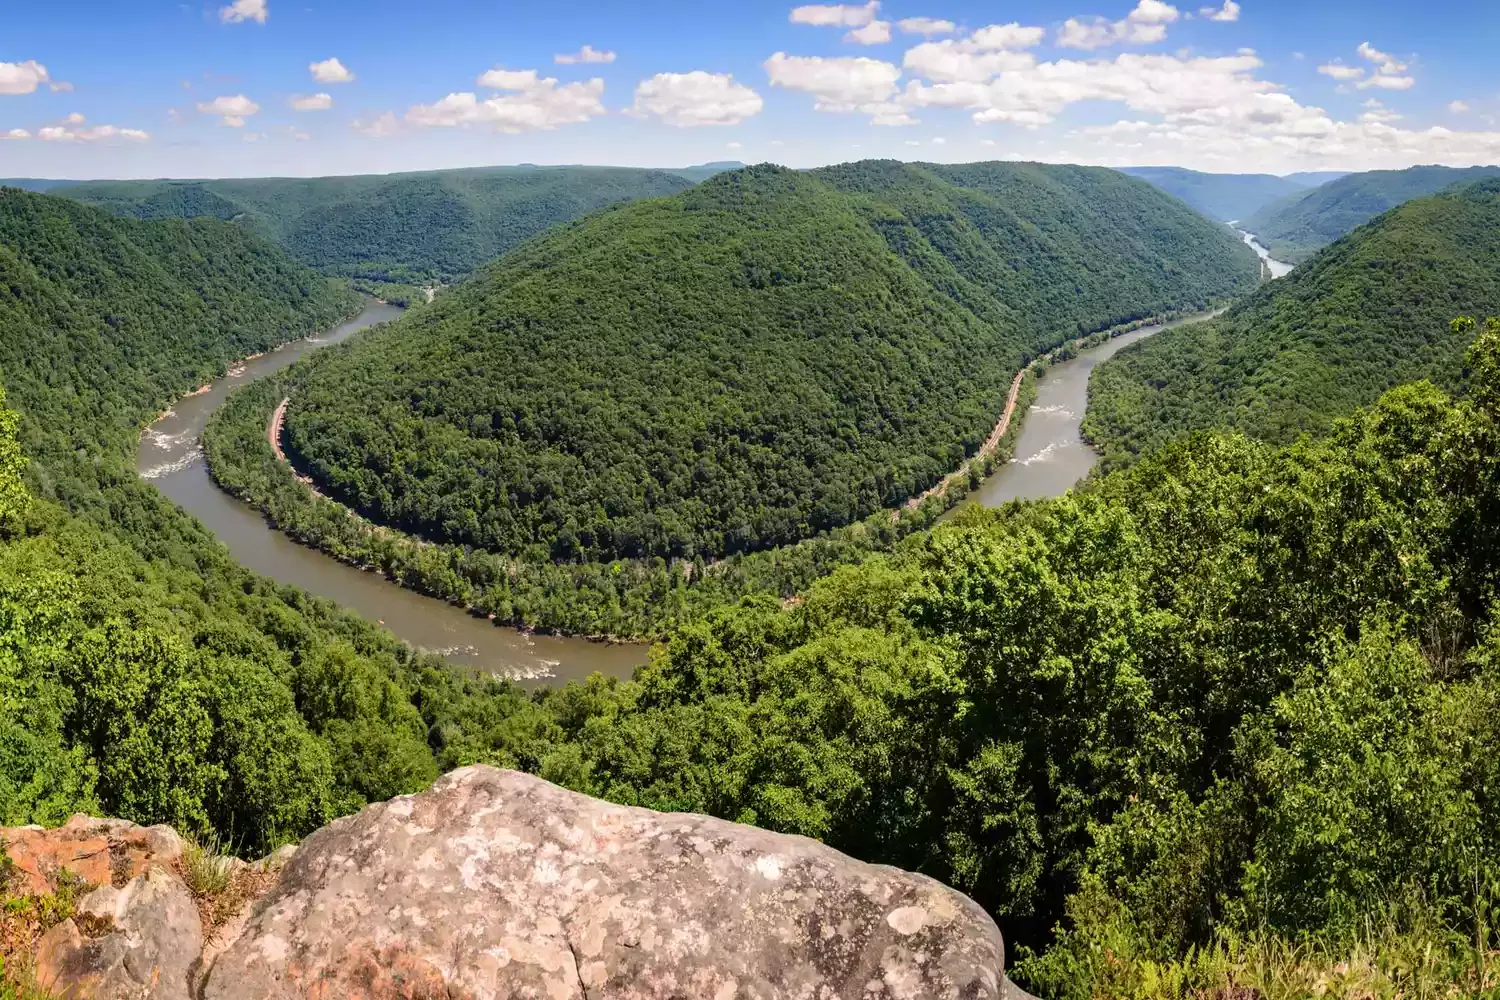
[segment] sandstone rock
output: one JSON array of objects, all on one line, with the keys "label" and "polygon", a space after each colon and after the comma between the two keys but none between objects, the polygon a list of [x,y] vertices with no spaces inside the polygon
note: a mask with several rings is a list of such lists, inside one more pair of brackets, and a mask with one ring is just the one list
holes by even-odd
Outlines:
[{"label": "sandstone rock", "polygon": [[169,826],[143,828],[122,820],[100,819],[77,814],[62,827],[50,830],[34,826],[0,829],[0,840],[20,873],[20,882],[11,890],[22,894],[45,895],[55,890],[60,873],[64,868],[91,885],[121,885],[144,872],[152,865],[168,866],[182,855],[182,841]]},{"label": "sandstone rock", "polygon": [[64,997],[88,997],[94,1000],[190,1000],[194,995],[189,976],[202,951],[203,940],[199,914],[186,887],[173,874],[155,866],[121,888],[105,885],[81,900],[78,915],[92,918],[96,926],[112,928],[98,938],[86,937],[72,918],[51,929],[40,941],[36,965],[38,982],[53,995]]},{"label": "sandstone rock", "polygon": [[203,993],[205,1000],[253,998],[579,998],[681,998],[685,1000],[939,998],[978,1000],[1012,995],[1003,977],[1004,946],[994,922],[968,898],[924,876],[855,861],[819,843],[708,818],[612,806],[517,773],[478,766],[451,773],[427,792],[369,807],[310,836],[287,865],[276,888],[258,905],[239,939],[212,964]]}]

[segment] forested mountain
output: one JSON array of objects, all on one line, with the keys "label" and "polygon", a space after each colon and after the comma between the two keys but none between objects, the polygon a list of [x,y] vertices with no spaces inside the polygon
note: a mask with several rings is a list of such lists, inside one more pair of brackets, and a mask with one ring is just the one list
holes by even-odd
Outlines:
[{"label": "forested mountain", "polygon": [[1403,170],[1374,171],[1345,175],[1304,194],[1295,194],[1267,205],[1242,222],[1242,227],[1256,234],[1262,244],[1279,260],[1300,264],[1318,250],[1371,219],[1408,200],[1432,194],[1449,187],[1486,177],[1500,175],[1500,167],[1453,168],[1440,166],[1418,166]]},{"label": "forested mountain", "polygon": [[1307,171],[1285,175],[1285,179],[1307,188],[1313,188],[1349,175],[1348,171]]},{"label": "forested mountain", "polygon": [[1449,330],[1450,318],[1500,301],[1500,178],[1435,196],[1410,201],[1336,242],[1286,277],[1268,285],[1215,321],[1173,329],[1127,349],[1094,370],[1084,434],[1105,452],[1107,464],[1124,462],[1185,431],[1207,427],[1234,427],[1258,438],[1285,443],[1303,432],[1324,433],[1336,419],[1400,383],[1427,378],[1448,389],[1459,386],[1467,334]]},{"label": "forested mountain", "polygon": [[[637,677],[527,694],[492,680],[462,679],[325,603],[254,577],[129,467],[134,434],[154,412],[229,358],[323,326],[350,305],[345,295],[243,231],[214,221],[134,222],[48,197],[0,193],[0,547],[0,823],[58,822],[77,809],[218,836],[254,855],[375,798],[424,787],[438,770],[481,761],[520,768],[615,802],[697,811],[816,837],[866,860],[917,869],[969,893],[993,913],[1023,960],[1018,977],[1045,997],[1480,996],[1493,985],[1500,878],[1500,634],[1494,628],[1500,549],[1500,323],[1485,324],[1472,350],[1464,399],[1427,384],[1398,387],[1319,438],[1281,449],[1234,434],[1201,433],[1061,498],[994,511],[975,510],[816,585],[797,602],[748,601],[678,629]],[[814,176],[764,169],[731,174],[678,198],[613,209],[530,246],[482,276],[535,280],[547,264],[574,282],[549,300],[482,297],[422,312],[468,323],[472,343],[501,323],[589,310],[564,262],[581,238],[621,226],[633,238],[615,250],[656,279],[659,301],[622,285],[642,319],[685,292],[669,275],[716,276],[702,245],[733,247],[740,284],[783,289],[825,278],[819,298],[776,300],[809,336],[829,339],[818,313],[849,316],[863,264],[889,275],[949,274],[949,293],[916,298],[928,332],[971,291],[964,283],[1007,245],[986,226],[1007,221],[991,189],[1074,199],[1072,211],[1129,229],[1135,197],[1145,197],[1140,227],[1214,234],[1181,253],[1213,258],[1223,234],[1161,195],[1110,172],[1027,167],[907,168],[875,163]],[[1491,186],[1412,203],[1370,228],[1425,210],[1419,230],[1474,235],[1498,192]],[[1452,268],[1452,247],[1413,232],[1391,274]],[[1348,283],[1349,313],[1386,318],[1393,302]],[[853,262],[771,253],[785,242],[823,252],[837,239]],[[1038,275],[1066,240],[1007,258]],[[1161,248],[1133,293],[1145,298],[1170,254]],[[897,310],[913,276],[872,302]],[[878,196],[909,168],[914,178],[894,201]],[[1015,231],[1064,240],[1023,216]],[[848,339],[885,329],[863,314]],[[1242,266],[1230,244],[1217,269]],[[747,294],[721,279],[716,295]]]},{"label": "forested mountain", "polygon": [[466,273],[551,226],[617,202],[671,194],[689,187],[692,181],[664,171],[598,167],[503,167],[367,176],[233,180],[104,182],[79,184],[58,192],[122,215],[148,219],[205,216],[229,220],[276,243],[299,261],[329,273],[401,282],[446,281]]},{"label": "forested mountain", "polygon": [[1309,183],[1267,174],[1227,174],[1207,173],[1176,167],[1120,167],[1121,172],[1144,180],[1183,201],[1213,220],[1223,222],[1246,219],[1269,203],[1307,190]]},{"label": "forested mountain", "polygon": [[663,168],[665,172],[681,177],[693,183],[698,183],[720,173],[745,167],[747,165],[739,161],[713,161],[707,163],[680,168]]},{"label": "forested mountain", "polygon": [[1068,337],[1174,308],[1201,306],[1253,287],[1258,271],[1254,256],[1229,233],[1145,184],[1104,169],[1012,164],[916,165],[876,160],[803,173],[767,166],[726,173],[673,198],[628,204],[590,217],[519,249],[417,314],[316,360],[295,390],[287,425],[289,450],[332,494],[384,524],[503,553],[565,561],[651,556],[712,557],[784,544],[896,505],[935,482],[982,442],[998,417],[1013,375],[1028,358]]},{"label": "forested mountain", "polygon": [[254,851],[314,828],[363,800],[421,786],[436,773],[424,726],[407,695],[425,667],[392,638],[325,603],[254,577],[236,565],[221,544],[134,474],[137,434],[153,415],[236,358],[330,326],[356,305],[351,294],[241,229],[213,220],[142,222],[114,217],[71,201],[5,189],[0,192],[0,375],[6,395],[0,430],[0,825],[58,821],[79,810],[173,822],[200,835],[212,829]]}]

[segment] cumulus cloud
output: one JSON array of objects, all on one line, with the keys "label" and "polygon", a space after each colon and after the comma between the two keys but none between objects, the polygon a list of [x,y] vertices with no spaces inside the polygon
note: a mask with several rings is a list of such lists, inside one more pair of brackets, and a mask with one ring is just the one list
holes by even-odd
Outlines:
[{"label": "cumulus cloud", "polygon": [[1181,16],[1178,8],[1161,0],[1140,0],[1137,5],[1123,20],[1111,22],[1102,17],[1082,18],[1069,18],[1058,31],[1056,42],[1058,46],[1092,50],[1116,44],[1151,44],[1162,41],[1166,36],[1166,26],[1176,21]]},{"label": "cumulus cloud", "polygon": [[1045,36],[1045,29],[1035,26],[1022,26],[1017,21],[1006,24],[998,24],[986,26],[975,31],[967,42],[972,48],[982,50],[1031,48],[1041,43]]},{"label": "cumulus cloud", "polygon": [[1452,114],[1464,114],[1471,110],[1467,102],[1460,100],[1451,101],[1447,106],[1447,110]]},{"label": "cumulus cloud", "polygon": [[796,7],[791,11],[789,20],[793,23],[815,26],[856,28],[866,26],[876,19],[880,5],[879,0],[870,0],[865,5],[815,4]]},{"label": "cumulus cloud", "polygon": [[790,56],[778,51],[763,63],[772,85],[814,95],[816,110],[838,112],[862,112],[877,115],[903,115],[904,111],[889,105],[889,99],[896,95],[901,69],[890,63],[865,57],[836,57]]},{"label": "cumulus cloud", "polygon": [[1356,85],[1359,89],[1374,88],[1397,90],[1411,89],[1415,82],[1414,78],[1405,74],[1408,65],[1373,47],[1367,41],[1361,43],[1357,49],[1358,54],[1376,67],[1375,72],[1370,77],[1360,80]]},{"label": "cumulus cloud", "polygon": [[609,64],[615,61],[617,54],[613,51],[603,51],[594,49],[591,45],[585,43],[577,53],[554,55],[554,62],[563,65],[586,64]]},{"label": "cumulus cloud", "polygon": [[197,110],[201,113],[220,117],[222,124],[231,127],[244,127],[245,119],[258,113],[260,109],[258,104],[243,95],[217,97],[211,101],[197,103]]},{"label": "cumulus cloud", "polygon": [[844,37],[845,41],[857,44],[868,45],[885,44],[891,40],[891,22],[876,20],[862,27],[847,32]]},{"label": "cumulus cloud", "polygon": [[333,98],[328,93],[318,93],[313,95],[295,96],[288,100],[289,107],[294,111],[303,112],[327,110],[333,106]]},{"label": "cumulus cloud", "polygon": [[247,21],[254,21],[262,24],[266,23],[268,17],[267,0],[234,0],[228,5],[220,8],[219,15],[222,23],[241,23]]},{"label": "cumulus cloud", "polygon": [[1234,0],[1224,0],[1223,6],[1218,8],[1212,7],[1204,7],[1199,10],[1199,15],[1214,22],[1234,22],[1238,20],[1241,10],[1241,5]]},{"label": "cumulus cloud", "polygon": [[1363,68],[1344,65],[1336,60],[1330,63],[1318,66],[1317,72],[1338,81],[1343,82],[1360,79],[1364,74]]},{"label": "cumulus cloud", "polygon": [[471,92],[451,93],[431,105],[414,105],[404,116],[408,123],[422,127],[487,126],[506,133],[553,129],[565,125],[583,123],[606,113],[601,100],[605,83],[599,78],[560,85],[555,78],[540,78],[535,70],[513,71],[497,67],[481,75],[478,80],[479,86],[502,92],[483,100]]},{"label": "cumulus cloud", "polygon": [[0,139],[9,140],[27,140],[31,138],[31,134],[26,129],[18,128],[13,128],[0,134]]},{"label": "cumulus cloud", "polygon": [[1005,71],[1030,69],[1037,61],[1030,54],[1003,50],[987,51],[979,49],[965,41],[946,40],[941,42],[927,42],[911,48],[903,57],[903,67],[914,75],[945,83],[982,83]]},{"label": "cumulus cloud", "polygon": [[54,81],[49,83],[49,88],[53,93],[64,92],[73,92],[74,88],[72,83],[65,81]]},{"label": "cumulus cloud", "polygon": [[[86,120],[82,115],[75,112],[68,115],[57,124],[39,128],[35,136],[38,140],[50,142],[96,142],[108,140],[123,140],[133,142],[144,142],[149,140],[149,134],[143,130],[120,127],[108,124],[88,127],[83,127]],[[25,129],[12,129],[7,138],[24,139],[29,137]]]},{"label": "cumulus cloud", "polygon": [[359,118],[352,121],[351,126],[355,131],[372,138],[386,138],[398,132],[401,125],[394,113],[387,111],[372,119]]},{"label": "cumulus cloud", "polygon": [[47,68],[34,60],[28,60],[20,63],[0,62],[0,95],[21,95],[33,93],[39,85],[50,82]]},{"label": "cumulus cloud", "polygon": [[925,17],[902,18],[897,25],[903,33],[927,36],[946,34],[950,34],[956,31],[956,24],[950,20]]},{"label": "cumulus cloud", "polygon": [[308,67],[313,79],[317,82],[334,84],[351,83],[356,79],[355,75],[334,56],[322,61],[310,63]]},{"label": "cumulus cloud", "polygon": [[653,117],[675,127],[689,127],[733,125],[757,114],[763,109],[763,100],[754,90],[734,80],[731,74],[714,74],[699,70],[686,73],[659,73],[637,85],[630,113],[639,117]]}]

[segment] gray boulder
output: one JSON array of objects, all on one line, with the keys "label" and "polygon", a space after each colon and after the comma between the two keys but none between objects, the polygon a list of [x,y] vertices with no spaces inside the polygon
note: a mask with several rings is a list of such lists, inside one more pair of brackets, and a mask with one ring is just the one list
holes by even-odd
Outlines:
[{"label": "gray boulder", "polygon": [[106,885],[95,890],[80,902],[79,917],[89,921],[88,928],[104,931],[99,937],[87,937],[72,918],[53,927],[39,942],[36,965],[38,983],[52,995],[107,1000],[191,1000],[191,971],[203,947],[202,925],[193,899],[181,881],[163,869],[154,867],[118,888]]},{"label": "gray boulder", "polygon": [[1003,977],[1004,942],[992,920],[970,899],[924,876],[859,862],[816,842],[696,815],[668,814],[610,805],[515,772],[475,766],[448,774],[428,791],[369,807],[308,837],[236,941],[212,964],[203,993],[205,1000],[256,998],[488,998],[747,1000],[1014,997]]}]

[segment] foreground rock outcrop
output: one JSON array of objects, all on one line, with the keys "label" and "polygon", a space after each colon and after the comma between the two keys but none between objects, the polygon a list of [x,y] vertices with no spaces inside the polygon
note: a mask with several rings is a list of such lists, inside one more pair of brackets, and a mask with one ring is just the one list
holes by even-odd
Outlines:
[{"label": "foreground rock outcrop", "polygon": [[970,899],[924,876],[859,862],[816,842],[700,816],[614,806],[518,773],[477,766],[453,772],[420,795],[397,798],[336,822],[308,837],[264,895],[205,952],[189,894],[168,867],[154,867],[88,897],[81,909],[107,917],[104,935],[87,936],[71,920],[51,930],[43,942],[38,968],[105,997],[302,998],[396,998],[592,1000],[607,997],[700,999],[1024,998],[1003,977],[1004,946],[994,922]]}]

